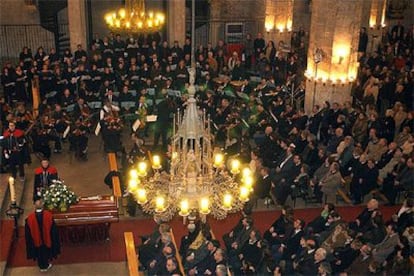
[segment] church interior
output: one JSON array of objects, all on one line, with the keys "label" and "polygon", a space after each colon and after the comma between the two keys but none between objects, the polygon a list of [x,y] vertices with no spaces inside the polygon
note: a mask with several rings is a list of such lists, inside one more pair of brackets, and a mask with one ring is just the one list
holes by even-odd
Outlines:
[{"label": "church interior", "polygon": [[0,151],[0,275],[383,275],[409,275],[414,271],[414,3],[409,0],[5,0],[0,0]]}]

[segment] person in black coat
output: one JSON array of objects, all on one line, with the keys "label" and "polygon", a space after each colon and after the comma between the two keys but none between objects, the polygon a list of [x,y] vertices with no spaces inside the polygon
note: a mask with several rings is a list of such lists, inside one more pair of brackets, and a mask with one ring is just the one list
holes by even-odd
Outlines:
[{"label": "person in black coat", "polygon": [[272,247],[272,252],[273,257],[276,261],[277,262],[283,259],[283,260],[290,261],[292,256],[297,252],[297,248],[300,247],[300,242],[303,236],[304,236],[304,232],[303,229],[305,225],[304,221],[300,219],[295,219],[293,223],[293,227],[294,229],[291,234],[289,238],[284,241],[286,242],[279,244],[281,245],[276,245]]},{"label": "person in black coat", "polygon": [[170,115],[174,112],[175,108],[174,107],[174,103],[172,99],[167,97],[168,98],[163,99],[157,106],[157,119],[154,134],[154,148],[157,148],[159,142],[160,136],[162,140],[162,146],[165,151],[167,148],[167,135],[169,128],[171,124],[171,120]]},{"label": "person in black coat", "polygon": [[293,209],[289,206],[284,206],[281,214],[272,224],[270,228],[266,230],[263,237],[271,246],[275,245],[279,245],[284,242],[290,237],[293,230]]},{"label": "person in black coat", "polygon": [[306,246],[300,255],[295,258],[293,262],[293,270],[294,274],[305,275],[310,275],[310,272],[315,270],[314,259],[314,257],[316,249],[316,244],[315,240],[311,239],[307,239],[306,242]]},{"label": "person in black coat", "polygon": [[394,156],[394,154],[397,148],[397,144],[395,142],[391,142],[388,146],[388,151],[382,154],[380,160],[376,162],[376,165],[378,169],[381,169],[385,167],[391,160]]},{"label": "person in black coat", "polygon": [[271,179],[269,173],[269,168],[265,167],[264,167],[260,169],[260,176],[255,186],[254,192],[257,197],[261,199],[268,197],[269,197],[269,194],[271,186]]},{"label": "person in black coat", "polygon": [[407,198],[404,202],[402,206],[397,213],[392,216],[392,219],[394,223],[396,223],[398,230],[398,231],[401,235],[409,226],[413,226],[414,224],[414,208],[413,210],[414,204],[414,199],[412,198]]},{"label": "person in black coat", "polygon": [[358,240],[354,240],[353,242],[342,247],[336,248],[333,253],[334,258],[331,262],[332,273],[336,275],[338,273],[342,272],[349,267],[352,263],[358,256],[360,253],[360,248],[362,247],[362,243]]},{"label": "person in black coat", "polygon": [[243,227],[243,220],[247,217],[251,215],[252,211],[252,205],[248,203],[243,207],[242,213],[241,211],[242,216],[236,225],[232,229],[229,233],[224,234],[222,238],[225,244],[226,249],[229,250],[230,247],[231,249],[231,245],[239,234]]},{"label": "person in black coat", "polygon": [[359,34],[358,52],[365,53],[367,48],[368,42],[368,36],[365,27],[362,27]]},{"label": "person in black coat", "polygon": [[357,217],[354,221],[349,224],[349,228],[355,231],[360,232],[364,229],[370,221],[370,220],[373,215],[373,213],[378,211],[378,207],[379,203],[376,199],[370,199],[372,200],[368,201],[367,206]]},{"label": "person in black coat", "polygon": [[381,129],[380,133],[380,137],[382,138],[386,138],[388,142],[390,142],[394,140],[395,130],[395,122],[393,116],[393,112],[392,110],[388,110],[386,111],[386,115],[384,118],[380,119],[380,129]]},{"label": "person in black coat", "polygon": [[379,173],[378,169],[375,164],[374,160],[371,159],[367,161],[367,167],[363,170],[361,178],[362,180],[361,184],[362,192],[362,198],[370,192],[377,187],[377,181]]}]

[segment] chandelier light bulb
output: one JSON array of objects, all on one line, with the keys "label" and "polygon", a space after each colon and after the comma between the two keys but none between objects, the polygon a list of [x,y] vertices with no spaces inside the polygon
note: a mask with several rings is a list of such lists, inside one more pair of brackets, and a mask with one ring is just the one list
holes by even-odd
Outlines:
[{"label": "chandelier light bulb", "polygon": [[223,209],[226,210],[230,210],[232,207],[233,198],[231,194],[230,193],[226,193],[225,195],[224,193],[223,200]]},{"label": "chandelier light bulb", "polygon": [[188,216],[189,214],[189,201],[187,199],[183,199],[180,204],[180,210],[179,215],[182,216]]},{"label": "chandelier light bulb", "polygon": [[241,188],[240,186],[240,190],[239,199],[243,202],[247,202],[249,199],[249,189],[246,187],[242,186]]},{"label": "chandelier light bulb", "polygon": [[135,191],[137,189],[139,182],[138,184],[138,179],[130,179],[128,182],[128,190],[131,192]]},{"label": "chandelier light bulb", "polygon": [[244,179],[251,176],[252,174],[251,170],[249,169],[251,168],[244,168],[242,172],[242,178]]},{"label": "chandelier light bulb", "polygon": [[118,13],[121,18],[124,19],[126,15],[126,11],[123,7],[122,9],[120,9]]},{"label": "chandelier light bulb", "polygon": [[165,198],[162,196],[157,196],[155,200],[155,211],[158,212],[164,212],[165,210]]},{"label": "chandelier light bulb", "polygon": [[147,174],[147,165],[145,161],[142,161],[138,163],[138,175],[141,177],[145,177]]},{"label": "chandelier light bulb", "polygon": [[231,162],[231,172],[232,174],[236,174],[240,173],[240,161],[237,159],[233,159]]},{"label": "chandelier light bulb", "polygon": [[135,195],[139,204],[144,204],[148,201],[147,198],[146,194],[146,190],[142,188],[138,188],[135,193]]},{"label": "chandelier light bulb", "polygon": [[224,158],[223,154],[219,153],[217,153],[214,157],[214,167],[217,168],[221,167],[223,163],[224,159]]},{"label": "chandelier light bulb", "polygon": [[153,159],[152,161],[152,165],[153,169],[160,169],[161,167],[161,161],[160,156],[156,155],[154,155],[152,159]]},{"label": "chandelier light bulb", "polygon": [[249,176],[243,179],[244,186],[250,190],[252,190],[253,184],[254,180],[253,182],[253,177],[251,176]]},{"label": "chandelier light bulb", "polygon": [[210,212],[209,205],[209,199],[207,198],[202,198],[200,202],[200,213],[205,215],[209,213]]},{"label": "chandelier light bulb", "polygon": [[129,174],[130,178],[135,179],[139,178],[138,177],[138,171],[135,169],[131,169],[129,172]]}]

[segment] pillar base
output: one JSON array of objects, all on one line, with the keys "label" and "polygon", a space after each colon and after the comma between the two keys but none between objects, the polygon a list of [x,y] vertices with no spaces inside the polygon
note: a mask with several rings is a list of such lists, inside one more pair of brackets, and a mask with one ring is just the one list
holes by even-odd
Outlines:
[{"label": "pillar base", "polygon": [[305,105],[305,112],[310,114],[314,105],[318,105],[322,107],[324,102],[327,101],[331,104],[335,102],[342,104],[346,102],[352,100],[351,93],[352,84],[348,83],[344,84],[340,83],[334,83],[336,84],[328,83],[316,82],[309,80],[306,82]]}]

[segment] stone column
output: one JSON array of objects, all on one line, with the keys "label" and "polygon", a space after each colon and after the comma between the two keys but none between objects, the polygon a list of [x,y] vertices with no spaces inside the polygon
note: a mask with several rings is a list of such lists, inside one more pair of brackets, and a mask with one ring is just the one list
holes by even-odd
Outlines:
[{"label": "stone column", "polygon": [[[307,112],[311,111],[313,104],[321,104],[325,101],[342,103],[351,99],[351,86],[352,82],[356,77],[358,67],[357,58],[357,49],[359,37],[359,30],[361,25],[362,9],[363,1],[355,0],[340,1],[320,0],[313,0],[308,56],[308,66],[306,72],[307,80],[305,102],[305,108]],[[328,23],[325,18],[330,18]],[[315,58],[320,60],[315,63]]]},{"label": "stone column", "polygon": [[186,9],[185,4],[185,0],[168,0],[168,10],[167,15],[168,19],[167,24],[168,39],[171,46],[176,39],[181,47],[184,45],[185,40],[186,28],[185,30],[186,24],[186,20],[185,15]]},{"label": "stone column", "polygon": [[369,17],[369,23],[368,21],[369,28],[367,28],[368,36],[369,37],[367,51],[369,53],[376,51],[380,42],[383,29],[385,26],[386,0],[371,0],[371,5]]},{"label": "stone column", "polygon": [[77,49],[77,45],[80,44],[82,45],[83,49],[87,49],[87,29],[86,4],[86,0],[69,0],[68,3],[68,17],[69,27],[70,43],[71,51],[73,52]]},{"label": "stone column", "polygon": [[265,28],[266,32],[264,36],[266,41],[270,40],[274,41],[276,46],[279,41],[284,41],[284,43],[290,45],[290,41],[292,28],[293,24],[293,16],[294,0],[265,0],[265,12],[266,16],[265,21]]}]

